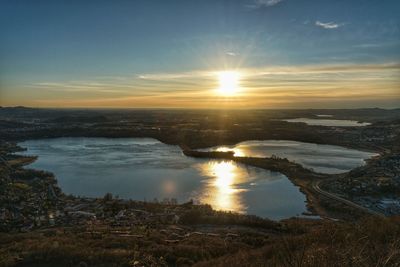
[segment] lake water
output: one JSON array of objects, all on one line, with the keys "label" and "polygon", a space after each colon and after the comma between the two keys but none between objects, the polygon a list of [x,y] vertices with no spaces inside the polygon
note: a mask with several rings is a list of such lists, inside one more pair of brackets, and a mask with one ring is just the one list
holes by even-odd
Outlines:
[{"label": "lake water", "polygon": [[[347,120],[327,119],[321,119],[301,118],[297,118],[293,119],[287,119],[282,121],[284,121],[296,123],[302,122],[300,123],[306,123],[307,125],[322,126],[327,126],[346,127],[351,127],[355,126],[357,127],[370,125],[372,123],[353,121],[355,120]],[[330,115],[319,115],[319,117],[325,117]]]},{"label": "lake water", "polygon": [[273,155],[281,157],[287,158],[300,164],[317,172],[333,174],[346,172],[361,165],[365,164],[365,159],[367,159],[377,155],[376,153],[365,152],[333,145],[324,145],[292,141],[278,140],[266,140],[262,141],[248,141],[239,143],[233,146],[221,146],[208,149],[206,150],[229,151],[234,151],[236,156],[261,157],[269,157]]},{"label": "lake water", "polygon": [[146,138],[128,138],[118,139],[96,138],[59,138],[55,139],[30,140],[19,144],[29,149],[23,154],[40,156],[37,160],[28,167],[54,172],[60,186],[65,193],[83,196],[102,197],[105,193],[110,192],[122,198],[152,201],[155,197],[159,200],[166,198],[176,198],[180,203],[193,199],[202,203],[207,203],[220,210],[226,210],[257,215],[274,219],[280,219],[298,215],[306,211],[305,196],[283,174],[237,164],[231,161],[196,159],[184,156],[179,147],[164,144],[154,139]]}]

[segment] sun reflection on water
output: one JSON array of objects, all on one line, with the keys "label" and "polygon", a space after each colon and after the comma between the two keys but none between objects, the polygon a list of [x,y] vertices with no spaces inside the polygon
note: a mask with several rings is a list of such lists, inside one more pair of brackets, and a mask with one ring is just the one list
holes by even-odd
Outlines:
[{"label": "sun reflection on water", "polygon": [[234,152],[234,156],[237,157],[245,157],[246,155],[246,154],[244,150],[240,148],[235,148],[237,147],[233,148],[226,147],[222,146],[224,147],[219,147],[218,146],[217,151],[221,152],[225,152],[232,151]]},{"label": "sun reflection on water", "polygon": [[221,210],[226,210],[238,212],[245,212],[246,209],[242,202],[240,193],[247,190],[238,188],[239,184],[244,182],[246,175],[231,161],[226,161],[218,162],[216,161],[207,163],[201,166],[202,171],[209,176],[213,177],[208,183],[205,191],[200,197],[200,202],[210,204],[214,209]]}]

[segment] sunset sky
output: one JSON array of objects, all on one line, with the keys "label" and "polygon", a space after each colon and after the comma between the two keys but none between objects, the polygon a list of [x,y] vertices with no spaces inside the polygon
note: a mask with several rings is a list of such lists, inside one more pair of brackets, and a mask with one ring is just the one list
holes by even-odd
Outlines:
[{"label": "sunset sky", "polygon": [[[205,108],[314,108],[400,107],[400,0],[203,0],[65,1],[1,0],[0,5],[0,106],[60,107]],[[220,88],[224,87],[236,87],[228,93]]]}]

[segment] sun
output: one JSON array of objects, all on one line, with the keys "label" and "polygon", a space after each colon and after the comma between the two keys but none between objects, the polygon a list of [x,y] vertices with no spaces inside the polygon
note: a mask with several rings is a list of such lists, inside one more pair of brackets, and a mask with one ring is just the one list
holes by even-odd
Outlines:
[{"label": "sun", "polygon": [[230,96],[236,94],[239,88],[240,78],[240,73],[235,71],[222,71],[217,74],[218,76],[219,85],[218,90],[217,88],[219,94],[226,96]]}]

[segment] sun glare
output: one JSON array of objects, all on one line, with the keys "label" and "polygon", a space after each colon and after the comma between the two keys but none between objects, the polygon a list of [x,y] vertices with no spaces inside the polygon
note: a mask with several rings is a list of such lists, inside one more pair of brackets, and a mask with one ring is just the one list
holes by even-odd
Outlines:
[{"label": "sun glare", "polygon": [[219,85],[218,90],[219,94],[226,96],[230,96],[236,94],[239,88],[240,76],[239,72],[233,71],[224,71],[218,73],[218,77]]}]

